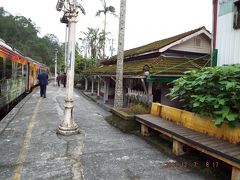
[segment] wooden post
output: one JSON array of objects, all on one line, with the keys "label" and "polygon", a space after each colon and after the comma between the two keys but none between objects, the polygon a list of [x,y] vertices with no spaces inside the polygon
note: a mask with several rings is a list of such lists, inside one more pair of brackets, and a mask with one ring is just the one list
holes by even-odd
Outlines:
[{"label": "wooden post", "polygon": [[100,78],[98,78],[98,81],[97,94],[98,99],[100,95]]},{"label": "wooden post", "polygon": [[147,126],[143,124],[141,124],[141,134],[144,136],[149,136],[149,131]]},{"label": "wooden post", "polygon": [[185,152],[183,150],[183,144],[175,140],[173,140],[173,143],[172,152],[177,156],[183,155]]},{"label": "wooden post", "polygon": [[144,92],[148,93],[147,92],[146,85],[144,80],[145,79],[141,78],[142,86],[143,84]]},{"label": "wooden post", "polygon": [[106,101],[108,101],[109,91],[109,89],[110,79],[107,79],[106,82]]},{"label": "wooden post", "polygon": [[107,100],[106,101],[107,88],[107,83],[105,78],[104,81],[104,95],[103,100],[105,104]]},{"label": "wooden post", "polygon": [[88,87],[88,80],[85,76],[85,91],[87,91]]},{"label": "wooden post", "polygon": [[240,170],[238,168],[234,167],[232,167],[232,171],[231,180],[240,180]]},{"label": "wooden post", "polygon": [[133,79],[129,79],[129,88],[132,89],[133,85]]},{"label": "wooden post", "polygon": [[148,85],[148,94],[151,95],[152,95],[152,87],[153,83],[151,82],[149,82]]},{"label": "wooden post", "polygon": [[92,76],[92,82],[91,95],[93,95],[94,91],[94,80]]}]

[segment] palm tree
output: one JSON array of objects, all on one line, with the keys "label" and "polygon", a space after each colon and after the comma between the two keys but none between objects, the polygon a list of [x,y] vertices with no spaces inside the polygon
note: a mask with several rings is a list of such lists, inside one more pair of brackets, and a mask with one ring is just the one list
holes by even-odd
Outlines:
[{"label": "palm tree", "polygon": [[126,7],[126,0],[121,0],[120,7],[120,12],[119,27],[118,46],[117,62],[116,77],[115,96],[114,103],[114,107],[115,109],[119,109],[123,107],[123,76],[124,50],[124,44],[125,26]]},{"label": "palm tree", "polygon": [[[100,62],[99,61],[102,57],[102,53],[104,44],[105,34],[103,31],[99,32],[101,31],[97,28],[89,28],[88,26],[87,32],[83,32],[81,33],[85,36],[82,38],[80,38],[78,39],[82,41],[82,45],[85,47],[81,47],[85,50],[85,54],[88,54],[92,60],[97,60],[97,64],[98,66]],[[86,58],[87,55],[85,55]]]},{"label": "palm tree", "polygon": [[105,48],[106,32],[106,26],[107,18],[107,14],[111,14],[115,16],[118,16],[114,13],[116,12],[115,7],[111,6],[107,6],[106,3],[106,1],[105,0],[101,0],[103,7],[103,9],[99,10],[96,12],[96,16],[98,16],[99,17],[103,12],[104,16],[104,37],[103,52],[103,60],[105,57]]}]

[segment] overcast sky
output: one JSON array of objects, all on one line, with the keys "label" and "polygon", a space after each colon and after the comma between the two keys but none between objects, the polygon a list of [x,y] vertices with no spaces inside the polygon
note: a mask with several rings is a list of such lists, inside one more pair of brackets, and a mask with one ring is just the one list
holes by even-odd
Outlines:
[{"label": "overcast sky", "polygon": [[[132,0],[127,0],[126,24],[125,37],[125,49],[129,49],[178,34],[203,26],[205,26],[210,32],[212,29],[212,0]],[[0,0],[0,6],[5,8],[4,9],[14,15],[22,15],[32,20],[40,30],[42,36],[48,33],[54,34],[59,38],[60,42],[63,42],[65,38],[65,25],[60,23],[59,19],[63,16],[63,12],[58,12],[55,8],[57,0]],[[86,27],[103,28],[103,16],[99,17],[95,17],[96,11],[102,8],[100,0],[86,0],[80,1],[79,1],[85,9],[87,14],[84,16],[80,14],[77,26],[77,38],[81,37],[81,31],[86,31]],[[117,40],[118,36],[118,20],[115,16],[108,15],[107,31],[112,32],[112,36],[108,37]],[[106,0],[107,6],[111,5],[115,7],[119,15],[120,0]]]}]

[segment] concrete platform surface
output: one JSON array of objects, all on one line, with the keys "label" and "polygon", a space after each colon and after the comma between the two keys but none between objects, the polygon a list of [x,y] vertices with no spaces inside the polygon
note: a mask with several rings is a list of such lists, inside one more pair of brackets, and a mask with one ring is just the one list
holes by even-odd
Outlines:
[{"label": "concrete platform surface", "polygon": [[39,97],[39,89],[37,88],[16,107],[0,124],[0,180],[13,179],[15,180],[20,179],[28,180],[35,179],[63,179],[110,180],[136,180],[140,179],[149,180],[191,180],[206,179],[194,171],[180,167],[166,167],[167,162],[175,162],[171,158],[164,154],[147,143],[139,137],[123,133],[119,130],[109,125],[103,118],[111,114],[104,110],[78,93],[75,93],[74,119],[79,126],[81,134],[66,137],[56,134],[56,130],[62,119],[64,114],[64,106],[65,88],[54,87],[51,83],[47,88],[47,98],[43,98]]}]

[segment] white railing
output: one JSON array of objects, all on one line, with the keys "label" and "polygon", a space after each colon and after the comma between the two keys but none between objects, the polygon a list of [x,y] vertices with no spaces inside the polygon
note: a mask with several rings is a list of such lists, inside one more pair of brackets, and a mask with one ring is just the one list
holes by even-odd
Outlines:
[{"label": "white railing", "polygon": [[131,104],[139,104],[137,103],[143,104],[147,106],[151,105],[151,104],[153,100],[153,95],[151,94],[147,94],[146,92],[137,90],[133,90],[129,88],[128,89],[128,93],[127,91],[126,97],[128,105]]}]

